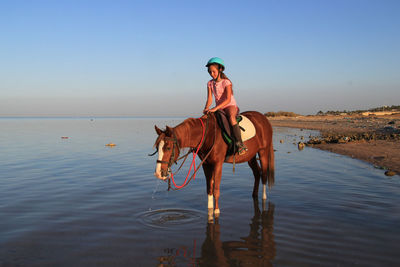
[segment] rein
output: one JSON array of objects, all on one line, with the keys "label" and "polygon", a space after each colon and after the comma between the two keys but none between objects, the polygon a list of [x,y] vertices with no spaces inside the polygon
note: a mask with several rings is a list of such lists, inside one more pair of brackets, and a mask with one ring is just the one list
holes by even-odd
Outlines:
[{"label": "rein", "polygon": [[[214,146],[215,142],[215,134],[214,137],[213,144],[211,148],[196,169],[195,160],[196,156],[197,156],[200,149],[203,145],[205,140],[204,139],[206,133],[208,129],[209,120],[209,116],[207,116],[206,125],[204,128],[204,124],[200,117],[199,119],[202,125],[203,132],[201,140],[195,153],[193,148],[184,156],[180,158],[180,159],[184,157],[185,158],[181,165],[175,173],[175,174],[180,170],[187,158],[191,151],[193,154],[193,159],[187,175],[182,185],[178,186],[175,182],[174,177],[174,173],[171,173],[168,182],[168,190],[170,190],[171,189],[171,185],[170,180],[174,184],[175,188],[172,188],[172,190],[179,190],[183,188],[189,184],[192,179],[195,180],[196,173],[208,157],[210,154]],[[191,171],[192,167],[194,167],[194,172],[190,178],[188,179],[189,176]]]}]

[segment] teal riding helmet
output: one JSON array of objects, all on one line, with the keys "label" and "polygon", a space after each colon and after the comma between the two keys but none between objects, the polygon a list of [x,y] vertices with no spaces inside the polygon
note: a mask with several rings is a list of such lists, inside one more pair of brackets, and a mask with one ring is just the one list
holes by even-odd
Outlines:
[{"label": "teal riding helmet", "polygon": [[221,58],[215,57],[211,58],[207,63],[206,67],[207,67],[212,64],[217,64],[221,65],[223,70],[225,69],[224,61]]}]

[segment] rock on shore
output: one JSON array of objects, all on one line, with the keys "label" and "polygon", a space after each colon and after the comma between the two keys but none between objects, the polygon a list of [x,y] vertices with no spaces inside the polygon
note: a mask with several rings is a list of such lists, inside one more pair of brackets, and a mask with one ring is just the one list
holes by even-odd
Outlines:
[{"label": "rock on shore", "polygon": [[382,116],[363,116],[359,115],[351,116],[312,116],[286,117],[280,117],[268,118],[273,126],[287,127],[304,129],[319,130],[321,135],[315,136],[311,136],[305,145],[349,156],[369,162],[384,169],[400,173],[400,114],[393,114]]}]

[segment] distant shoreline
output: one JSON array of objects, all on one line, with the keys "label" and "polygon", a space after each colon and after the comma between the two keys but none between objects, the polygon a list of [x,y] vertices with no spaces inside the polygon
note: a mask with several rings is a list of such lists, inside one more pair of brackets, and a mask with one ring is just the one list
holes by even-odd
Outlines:
[{"label": "distant shoreline", "polygon": [[[323,140],[319,143],[309,144],[307,145],[320,149],[325,150],[363,160],[381,168],[395,171],[398,174],[400,174],[400,114],[396,114],[376,116],[350,115],[315,115],[291,117],[267,117],[273,126],[299,128],[321,131],[322,136],[342,136],[349,137],[362,134],[375,135],[380,134],[388,128],[393,129],[395,138],[365,140],[363,139],[346,142],[330,143]],[[69,116],[0,116],[0,120],[19,119],[85,119],[89,120],[106,119],[184,119],[187,117],[169,116]]]},{"label": "distant shoreline", "polygon": [[[370,163],[377,167],[393,171],[400,175],[400,114],[396,114],[376,116],[350,115],[336,115],[284,117],[270,117],[268,118],[273,126],[309,129],[314,130],[319,130],[322,136],[326,136],[327,140],[339,141],[336,143],[331,143],[319,140],[313,144],[309,144],[309,146],[320,149],[325,150],[359,159]],[[356,140],[352,140],[352,136],[371,136],[371,138],[360,138]],[[331,136],[341,137],[343,139],[336,140]]]}]

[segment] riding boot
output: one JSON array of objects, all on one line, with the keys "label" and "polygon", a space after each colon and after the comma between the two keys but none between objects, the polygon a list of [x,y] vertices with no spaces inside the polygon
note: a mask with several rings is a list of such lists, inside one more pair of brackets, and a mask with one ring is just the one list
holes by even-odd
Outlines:
[{"label": "riding boot", "polygon": [[239,125],[240,124],[236,124],[232,126],[233,130],[233,133],[236,140],[236,146],[238,147],[238,151],[239,155],[241,155],[245,153],[248,149],[247,148],[244,144],[241,137],[241,131]]}]

